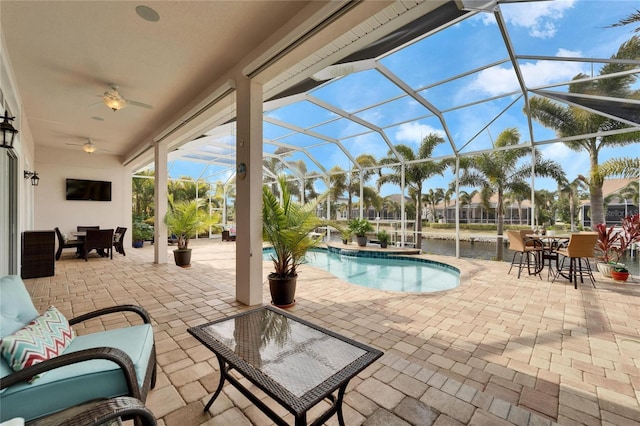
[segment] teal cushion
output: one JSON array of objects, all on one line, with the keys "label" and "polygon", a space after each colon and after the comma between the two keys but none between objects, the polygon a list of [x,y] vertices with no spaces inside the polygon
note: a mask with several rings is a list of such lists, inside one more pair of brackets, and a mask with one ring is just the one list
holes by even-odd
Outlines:
[{"label": "teal cushion", "polygon": [[[121,369],[114,363],[106,360],[92,360],[49,371],[38,380],[31,384],[24,382],[6,389],[0,400],[0,422],[15,417],[23,417],[28,421],[95,399],[110,398],[129,394]],[[150,324],[144,324],[85,335],[77,336],[63,353],[68,353],[101,346],[114,347],[122,350],[130,356],[134,364],[139,385],[142,386],[153,345],[153,330]]]},{"label": "teal cushion", "polygon": [[[21,278],[18,275],[0,276],[0,338],[11,335],[29,323],[39,315],[27,291]],[[12,368],[8,364],[4,357],[0,357],[0,377],[3,377],[13,372]],[[5,388],[0,393],[4,394]]]},{"label": "teal cushion", "polygon": [[18,275],[0,276],[0,338],[13,334],[40,315],[33,304],[21,278]]}]

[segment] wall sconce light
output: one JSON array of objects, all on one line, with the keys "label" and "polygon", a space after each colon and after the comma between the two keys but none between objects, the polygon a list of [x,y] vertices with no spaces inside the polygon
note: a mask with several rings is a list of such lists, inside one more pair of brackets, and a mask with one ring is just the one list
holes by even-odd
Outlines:
[{"label": "wall sconce light", "polygon": [[243,181],[246,176],[247,172],[247,167],[245,163],[241,163],[237,165],[236,174],[237,178]]},{"label": "wall sconce light", "polygon": [[39,177],[36,171],[33,172],[24,170],[24,178],[27,179],[31,179],[32,186],[38,186],[40,178]]},{"label": "wall sconce light", "polygon": [[9,121],[13,121],[16,117],[9,117],[7,109],[4,115],[0,119],[4,120],[0,125],[1,136],[2,140],[1,139],[2,144],[0,146],[3,148],[13,148],[13,144],[15,136],[18,132],[12,125]]}]

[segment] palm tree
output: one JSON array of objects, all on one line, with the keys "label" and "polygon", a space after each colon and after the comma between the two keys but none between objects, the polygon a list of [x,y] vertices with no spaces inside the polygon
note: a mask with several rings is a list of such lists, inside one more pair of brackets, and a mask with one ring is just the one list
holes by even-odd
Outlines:
[{"label": "palm tree", "polygon": [[154,215],[154,179],[153,181],[154,171],[143,171],[133,176],[132,181],[133,213],[134,217],[142,221]]},{"label": "palm tree", "polygon": [[517,204],[518,208],[519,225],[522,225],[522,202],[530,197],[530,191],[527,191],[526,188],[520,187],[512,190],[506,196],[512,203],[514,202]]},{"label": "palm tree", "polygon": [[639,204],[640,192],[638,183],[634,182],[631,182],[619,191],[620,196],[625,199],[629,200],[638,207]]},{"label": "palm tree", "polygon": [[640,158],[613,158],[606,161],[600,165],[600,171],[604,176],[609,177],[619,176],[625,178],[640,178]]},{"label": "palm tree", "polygon": [[170,180],[168,183],[168,192],[176,202],[183,201],[190,201],[199,198],[203,198],[208,193],[209,187],[208,183],[203,181],[195,181],[191,176],[183,176],[176,180]]},{"label": "palm tree", "polygon": [[572,181],[564,181],[559,184],[559,192],[561,197],[566,196],[568,200],[569,207],[570,227],[571,232],[574,232],[576,228],[575,226],[576,210],[576,201],[579,200],[579,190],[583,190],[587,188],[584,182],[577,178]]},{"label": "palm tree", "polygon": [[[536,96],[530,100],[530,113],[532,117],[546,127],[554,129],[559,137],[594,134],[599,132],[626,128],[630,126],[607,117],[587,112],[582,109],[572,106],[564,107],[548,99]],[[590,172],[588,177],[579,176],[589,186],[591,209],[591,224],[594,226],[605,221],[602,189],[605,176],[599,167],[598,155],[601,149],[605,147],[629,145],[640,140],[640,132],[588,137],[582,139],[564,142],[569,148],[575,151],[587,151],[590,158]],[[569,92],[590,95],[613,96],[620,98],[636,98],[640,95],[640,91],[631,89],[631,85],[636,81],[637,75],[630,74],[623,77],[593,80],[586,82],[569,84]],[[636,60],[640,58],[640,37],[634,35],[631,39],[621,45],[613,59],[632,59]],[[615,63],[610,63],[601,68],[600,75],[604,75],[632,69],[634,65]],[[587,75],[579,74],[573,80],[587,78]]]},{"label": "palm tree", "polygon": [[388,219],[391,215],[393,219],[397,219],[399,217],[400,209],[400,204],[391,199],[388,195],[383,201],[383,208],[386,213],[384,219]]},{"label": "palm tree", "polygon": [[[640,9],[636,9],[636,11],[625,18],[622,19],[616,23],[613,24],[608,27],[620,27],[622,26],[640,22]],[[640,32],[640,27],[639,27],[635,29],[634,28],[634,32]]]},{"label": "palm tree", "polygon": [[[463,169],[463,173],[460,179],[460,185],[479,187],[483,202],[487,205],[492,194],[497,194],[496,216],[497,220],[498,250],[498,259],[502,258],[502,246],[501,241],[503,233],[504,219],[504,197],[506,191],[525,191],[529,186],[524,180],[531,175],[531,164],[521,164],[520,160],[530,155],[531,151],[528,147],[498,150],[484,153],[474,157],[465,157],[461,158],[460,164]],[[540,154],[536,151],[534,157],[534,167],[536,176],[551,177],[558,181],[564,180],[564,173],[560,165],[552,161],[542,159]],[[492,148],[497,149],[519,145],[520,137],[519,131],[515,128],[508,128],[501,132],[494,143]]]},{"label": "palm tree", "polygon": [[447,214],[448,208],[451,202],[452,197],[455,193],[455,181],[454,181],[450,183],[448,188],[446,192],[445,191],[443,197],[444,209],[443,219],[444,217],[444,223],[447,223]]},{"label": "palm tree", "polygon": [[467,208],[467,223],[470,223],[470,205],[474,196],[479,192],[476,190],[472,190],[474,191],[469,192],[462,190],[463,191],[459,191],[459,198],[460,208],[464,207],[466,204]]},{"label": "palm tree", "polygon": [[[422,225],[420,218],[420,209],[422,197],[422,190],[424,181],[436,175],[443,175],[448,163],[441,161],[428,160],[432,155],[434,148],[439,144],[444,142],[444,138],[435,133],[431,133],[424,137],[418,148],[418,152],[414,153],[413,149],[407,145],[401,144],[395,146],[395,150],[404,158],[401,159],[407,162],[420,159],[425,161],[406,164],[404,166],[405,180],[405,184],[409,189],[410,195],[413,189],[413,197],[416,208],[416,215],[415,228],[417,235],[421,235]],[[380,160],[380,165],[388,164],[393,173],[385,174],[378,179],[378,188],[386,183],[392,183],[397,185],[401,185],[401,174],[403,166],[398,163],[399,159],[395,157],[393,151],[389,150],[386,157]],[[421,238],[416,238],[416,248],[421,248]]]},{"label": "palm tree", "polygon": [[329,184],[328,182],[330,200],[332,207],[332,212],[337,211],[338,203],[339,199],[343,196],[347,189],[347,175],[342,168],[338,166],[334,166],[329,172]]},{"label": "palm tree", "polygon": [[355,165],[347,176],[349,180],[347,184],[348,200],[348,218],[351,219],[351,214],[353,206],[353,195],[360,193],[360,182],[362,179],[363,185],[377,172],[373,169],[369,169],[368,167],[372,167],[377,165],[376,158],[369,154],[361,154],[356,158],[356,162],[362,167],[367,167],[367,169],[362,170]]},{"label": "palm tree", "polygon": [[[441,188],[434,189],[430,187],[429,192],[423,195],[423,201],[429,205],[431,213],[431,219],[433,222],[437,222],[436,205],[444,200],[445,194],[443,189]],[[427,220],[429,217],[429,213],[427,213]]]},{"label": "palm tree", "polygon": [[539,224],[551,223],[551,221],[555,215],[555,192],[550,191],[542,189],[544,190],[535,190],[535,199],[536,221]]},{"label": "palm tree", "polygon": [[639,193],[638,182],[631,182],[616,192],[610,194],[603,199],[607,205],[612,201],[616,199],[621,199],[625,201],[625,205],[627,200],[631,200],[632,204],[638,205]]}]

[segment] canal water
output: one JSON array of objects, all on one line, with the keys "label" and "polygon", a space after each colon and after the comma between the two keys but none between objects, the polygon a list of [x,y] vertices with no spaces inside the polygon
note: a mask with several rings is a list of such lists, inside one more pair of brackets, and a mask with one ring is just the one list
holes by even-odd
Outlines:
[{"label": "canal water", "polygon": [[[492,260],[496,260],[496,253],[497,243],[493,242],[475,241],[477,242],[460,241],[460,256],[464,258],[470,258]],[[440,239],[422,239],[422,250],[426,253],[455,256],[456,248],[454,240]],[[626,256],[620,259],[620,263],[624,263],[631,274],[635,276],[640,276],[640,253],[636,252],[635,256],[631,256],[629,251]],[[503,261],[510,263],[513,256],[513,251],[507,249],[508,245],[505,245],[503,253]]]}]

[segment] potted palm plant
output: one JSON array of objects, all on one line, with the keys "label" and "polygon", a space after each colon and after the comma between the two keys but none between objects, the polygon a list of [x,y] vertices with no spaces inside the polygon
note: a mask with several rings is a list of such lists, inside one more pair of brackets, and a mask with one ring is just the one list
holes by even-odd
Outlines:
[{"label": "potted palm plant", "polygon": [[385,230],[382,230],[377,233],[377,238],[379,242],[381,248],[387,248],[390,236],[389,235]]},{"label": "potted palm plant", "polygon": [[297,269],[299,265],[305,262],[305,257],[309,249],[318,245],[322,239],[322,235],[309,235],[323,222],[315,215],[316,208],[321,199],[302,205],[294,201],[289,191],[284,177],[278,177],[278,183],[281,196],[279,200],[273,193],[268,185],[263,186],[263,206],[262,210],[263,222],[263,240],[271,244],[273,251],[271,257],[275,271],[268,275],[270,291],[273,304],[280,307],[292,306],[295,301],[295,293],[298,274]]},{"label": "potted palm plant", "polygon": [[169,204],[169,210],[164,218],[170,235],[175,235],[177,239],[177,249],[174,250],[174,259],[177,266],[186,267],[190,266],[191,254],[191,250],[188,246],[189,240],[194,237],[199,233],[207,230],[217,221],[215,216],[210,217],[202,207],[202,200],[197,200],[174,202],[170,197]]},{"label": "potted palm plant", "polygon": [[366,219],[355,218],[349,221],[349,228],[356,236],[358,246],[363,247],[367,245],[367,238],[366,234],[373,231],[373,227],[369,221]]},{"label": "potted palm plant", "polygon": [[341,237],[343,244],[349,244],[349,243],[351,240],[351,235],[352,233],[350,229],[346,228],[347,229],[343,229],[340,231]]}]

